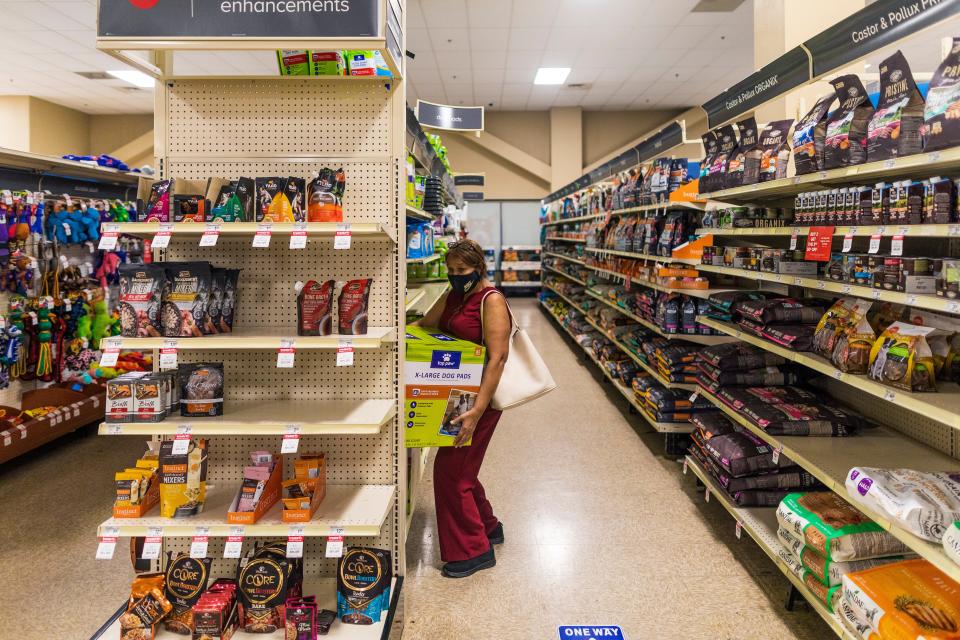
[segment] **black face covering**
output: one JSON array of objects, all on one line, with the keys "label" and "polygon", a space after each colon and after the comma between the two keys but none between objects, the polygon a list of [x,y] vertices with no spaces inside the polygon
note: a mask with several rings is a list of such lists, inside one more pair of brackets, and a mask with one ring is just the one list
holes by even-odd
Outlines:
[{"label": "black face covering", "polygon": [[464,275],[458,275],[448,274],[448,279],[451,285],[453,291],[459,294],[464,295],[471,292],[474,288],[482,279],[481,275],[477,272]]}]

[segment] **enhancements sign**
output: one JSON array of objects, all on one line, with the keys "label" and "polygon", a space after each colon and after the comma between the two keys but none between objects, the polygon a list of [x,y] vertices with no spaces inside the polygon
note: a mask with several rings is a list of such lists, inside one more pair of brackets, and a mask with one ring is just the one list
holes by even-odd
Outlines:
[{"label": "enhancements sign", "polygon": [[418,100],[416,110],[417,119],[422,126],[440,129],[458,131],[482,131],[484,127],[484,107],[461,107],[437,104]]},{"label": "enhancements sign", "polygon": [[379,38],[380,0],[99,0],[98,36],[148,40],[191,38],[240,38],[249,37],[272,38]]}]

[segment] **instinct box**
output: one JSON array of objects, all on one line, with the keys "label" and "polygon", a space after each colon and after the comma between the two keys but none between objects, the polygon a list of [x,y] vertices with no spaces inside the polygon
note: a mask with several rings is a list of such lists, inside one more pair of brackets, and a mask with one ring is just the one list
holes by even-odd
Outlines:
[{"label": "instinct box", "polygon": [[485,347],[464,340],[460,340],[435,330],[412,326],[406,328],[405,401],[405,439],[407,448],[443,446],[452,446],[460,425],[451,421],[472,407],[480,387],[485,357]]}]

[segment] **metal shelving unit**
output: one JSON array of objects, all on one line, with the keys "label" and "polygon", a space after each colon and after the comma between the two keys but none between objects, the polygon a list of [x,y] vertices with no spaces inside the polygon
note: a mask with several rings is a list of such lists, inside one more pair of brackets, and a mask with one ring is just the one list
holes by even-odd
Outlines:
[{"label": "metal shelving unit", "polygon": [[144,350],[159,349],[175,342],[178,351],[236,351],[277,349],[283,346],[282,341],[293,341],[294,348],[298,350],[326,350],[335,349],[348,341],[355,349],[378,349],[387,344],[396,342],[397,331],[396,327],[369,327],[367,334],[351,335],[309,336],[297,336],[295,328],[285,327],[240,327],[234,333],[213,335],[194,338],[182,338],[174,339],[159,337],[127,338],[112,338],[122,349],[140,349]]}]

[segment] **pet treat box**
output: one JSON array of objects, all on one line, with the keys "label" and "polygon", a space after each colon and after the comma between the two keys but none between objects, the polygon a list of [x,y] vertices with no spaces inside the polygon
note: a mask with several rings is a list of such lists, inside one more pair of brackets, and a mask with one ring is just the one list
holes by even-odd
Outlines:
[{"label": "pet treat box", "polygon": [[452,446],[459,431],[459,424],[453,424],[453,419],[472,408],[479,390],[485,361],[485,347],[452,337],[437,330],[408,325],[406,329],[405,392],[405,409],[403,419],[406,448]]}]

